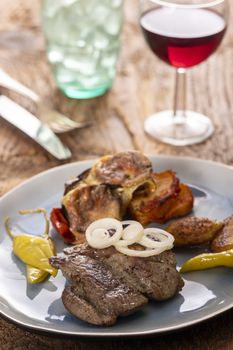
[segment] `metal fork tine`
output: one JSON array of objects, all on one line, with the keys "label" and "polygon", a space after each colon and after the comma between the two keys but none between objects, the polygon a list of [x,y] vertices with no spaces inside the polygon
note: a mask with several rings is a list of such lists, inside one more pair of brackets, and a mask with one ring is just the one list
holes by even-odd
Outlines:
[{"label": "metal fork tine", "polygon": [[50,110],[50,111],[47,110],[43,113],[44,115],[46,111],[46,122],[55,133],[64,133],[73,130],[90,126],[90,122],[78,122],[71,119],[67,117],[59,112],[54,110]]},{"label": "metal fork tine", "polygon": [[52,121],[54,121],[60,124],[72,126],[76,126],[80,123],[78,123],[62,114],[61,113],[54,110],[49,112],[47,111],[48,118]]},{"label": "metal fork tine", "polygon": [[77,122],[73,120],[59,112],[53,109],[50,105],[46,105],[46,103],[33,91],[19,82],[12,78],[4,71],[0,68],[0,86],[7,88],[25,96],[29,98],[37,104],[38,109],[38,113],[44,123],[45,123],[52,128],[54,132],[59,133],[66,132],[75,129],[86,127],[91,125],[91,122]]},{"label": "metal fork tine", "polygon": [[73,125],[71,128],[70,126],[58,123],[54,123],[56,122],[52,123],[51,122],[50,126],[53,131],[57,133],[60,133],[68,131],[74,129]]},{"label": "metal fork tine", "polygon": [[67,123],[61,119],[59,120],[53,121],[49,123],[48,124],[52,130],[56,133],[63,133],[80,128],[81,128],[85,127],[91,124],[89,123],[77,123],[75,122],[71,123]]},{"label": "metal fork tine", "polygon": [[74,129],[73,127],[71,128],[67,126],[65,126],[65,127],[58,124],[53,123],[51,124],[50,125],[51,129],[56,133],[64,133]]}]

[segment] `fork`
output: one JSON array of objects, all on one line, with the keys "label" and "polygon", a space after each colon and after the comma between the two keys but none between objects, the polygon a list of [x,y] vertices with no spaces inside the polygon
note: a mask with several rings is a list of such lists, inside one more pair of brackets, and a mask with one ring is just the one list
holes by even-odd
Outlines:
[{"label": "fork", "polygon": [[31,99],[37,105],[39,114],[42,120],[56,133],[64,133],[70,131],[88,126],[92,123],[89,122],[78,122],[71,119],[58,111],[53,109],[40,98],[35,92],[16,80],[10,76],[2,69],[0,69],[0,86],[14,91]]}]

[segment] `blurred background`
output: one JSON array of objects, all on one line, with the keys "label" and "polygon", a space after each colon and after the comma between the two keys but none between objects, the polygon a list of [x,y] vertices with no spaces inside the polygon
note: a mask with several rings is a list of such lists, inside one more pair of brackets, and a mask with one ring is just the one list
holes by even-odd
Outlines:
[{"label": "blurred background", "polygon": [[[145,153],[160,154],[193,155],[222,161],[228,163],[233,163],[233,153],[229,151],[231,144],[231,131],[233,127],[232,113],[233,90],[232,86],[233,76],[232,60],[233,50],[232,20],[229,21],[229,27],[222,44],[215,54],[207,61],[188,72],[187,101],[188,108],[210,116],[215,126],[214,137],[203,144],[182,148],[176,148],[157,142],[146,135],[143,129],[143,123],[146,117],[157,111],[172,107],[174,87],[174,69],[160,61],[151,53],[144,39],[139,26],[139,12],[137,0],[124,0],[124,24],[121,50],[117,67],[117,75],[111,90],[101,97],[87,100],[73,100],[66,97],[56,88],[45,53],[45,46],[40,23],[41,0],[8,0],[0,2],[1,19],[0,24],[0,66],[8,72],[11,76],[32,88],[44,98],[52,102],[54,107],[76,120],[89,120],[93,122],[93,127],[71,132],[67,135],[62,135],[61,139],[71,148],[73,155],[72,160],[97,157],[105,153],[110,153],[127,149],[138,149]],[[11,187],[11,175],[17,165],[21,170],[21,176],[26,177],[58,163],[25,137],[19,138],[14,129],[0,119],[0,158],[3,166],[7,163],[6,176],[9,180],[8,184],[4,183],[4,191],[7,186]],[[0,92],[9,96],[32,112],[36,113],[34,104],[28,99],[0,87]],[[20,161],[16,160],[18,155],[22,156]],[[14,183],[21,180],[13,178]],[[29,166],[33,161],[34,167]]]}]

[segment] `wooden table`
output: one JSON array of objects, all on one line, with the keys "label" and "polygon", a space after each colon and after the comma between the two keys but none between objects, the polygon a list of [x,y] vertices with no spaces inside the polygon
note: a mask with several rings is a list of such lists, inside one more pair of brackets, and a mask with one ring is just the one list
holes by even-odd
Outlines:
[{"label": "wooden table", "polygon": [[[152,55],[144,42],[137,23],[137,0],[125,0],[125,23],[122,49],[118,67],[118,73],[112,89],[105,96],[90,100],[79,101],[67,99],[55,87],[45,56],[43,39],[41,34],[39,16],[40,0],[8,0],[0,2],[0,66],[6,70],[14,77],[31,87],[45,98],[52,100],[56,108],[78,120],[93,120],[93,127],[69,133],[60,138],[71,148],[73,154],[72,161],[96,157],[108,153],[129,149],[136,149],[149,154],[167,154],[181,156],[191,156],[219,161],[229,164],[233,164],[233,50],[233,32],[232,19],[222,46],[208,61],[189,72],[188,95],[188,108],[207,114],[212,120],[215,126],[215,133],[208,141],[195,146],[176,148],[152,140],[143,132],[143,119],[152,113],[172,106],[174,71]],[[94,349],[173,349],[233,349],[233,310],[222,315],[205,323],[177,333],[151,338],[127,340],[89,341],[44,335],[37,335],[1,319],[0,324],[0,349],[8,350],[71,349],[87,350]],[[61,164],[41,148],[0,119],[0,191],[1,195],[26,179],[44,170]],[[8,95],[35,113],[35,106],[26,99],[1,88],[0,92]]]}]

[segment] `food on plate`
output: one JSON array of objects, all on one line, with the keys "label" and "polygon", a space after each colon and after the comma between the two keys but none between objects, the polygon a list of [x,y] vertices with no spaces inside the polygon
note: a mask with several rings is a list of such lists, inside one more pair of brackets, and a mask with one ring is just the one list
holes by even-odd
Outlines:
[{"label": "food on plate", "polygon": [[57,269],[52,267],[49,262],[49,258],[55,254],[55,248],[52,240],[49,236],[49,221],[48,221],[45,209],[36,209],[34,210],[21,210],[19,213],[23,215],[33,213],[43,213],[45,218],[46,225],[45,226],[45,231],[40,237],[32,235],[26,234],[22,234],[14,235],[9,227],[9,218],[7,218],[5,224],[6,230],[9,235],[13,241],[13,251],[16,256],[26,264],[26,274],[28,283],[33,284],[41,282],[51,274],[54,278],[57,273]]},{"label": "food on plate", "polygon": [[66,186],[64,196],[62,200],[62,207],[64,215],[68,221],[70,230],[74,234],[77,243],[83,242],[84,238],[83,235],[88,225],[95,220],[106,217],[112,217],[118,219],[122,219],[125,214],[133,193],[138,187],[145,186],[155,186],[150,177],[152,170],[152,165],[148,158],[143,155],[139,152],[122,152],[111,156],[105,156],[99,159],[93,167],[82,174],[72,182]]},{"label": "food on plate", "polygon": [[100,262],[85,255],[78,255],[62,258],[55,257],[50,259],[51,264],[55,267],[61,269],[64,275],[72,284],[64,289],[62,299],[65,306],[72,314],[81,319],[90,323],[100,325],[110,325],[115,323],[118,316],[132,312],[147,303],[147,299],[139,293],[126,285],[113,275],[110,269]]},{"label": "food on plate", "polygon": [[209,248],[212,252],[206,252],[196,256],[186,261],[183,265],[180,270],[181,273],[191,271],[207,269],[220,266],[233,267],[233,216],[231,216],[223,221],[211,220],[207,218],[191,217],[180,219],[172,223],[167,227],[167,231],[173,235],[175,240],[174,245],[177,247],[198,245],[201,244],[208,244]]},{"label": "food on plate", "polygon": [[224,225],[220,231],[218,233],[214,239],[211,244],[211,250],[214,252],[219,252],[228,250],[233,249],[233,216],[231,216],[225,220]]},{"label": "food on plate", "polygon": [[169,233],[164,230],[152,227],[144,229],[140,222],[129,220],[121,222],[115,219],[109,218],[104,218],[93,222],[88,227],[85,234],[87,243],[93,248],[101,249],[114,246],[116,250],[126,255],[142,258],[160,254],[164,251],[169,250],[173,248],[174,237]]},{"label": "food on plate", "polygon": [[62,298],[64,304],[68,311],[78,318],[89,323],[97,325],[113,325],[116,321],[118,316],[125,315],[134,312],[147,303],[148,299],[161,300],[165,300],[170,298],[177,294],[182,288],[184,283],[180,275],[176,269],[176,262],[174,253],[170,250],[154,256],[146,258],[132,257],[118,252],[114,247],[110,247],[103,249],[95,249],[85,244],[78,245],[64,249],[64,254],[50,258],[51,265],[55,268],[59,268],[70,283],[63,291]]},{"label": "food on plate", "polygon": [[94,221],[102,218],[109,217],[121,220],[125,218],[134,218],[142,224],[146,224],[152,222],[164,222],[174,217],[182,216],[187,214],[192,210],[193,204],[193,196],[192,192],[187,185],[181,184],[173,171],[165,171],[161,173],[153,173],[152,165],[150,161],[146,156],[139,152],[133,151],[129,151],[101,157],[93,166],[65,185],[65,191],[62,200],[62,208],[56,208],[51,211],[51,220],[55,229],[60,233],[66,242],[75,244],[85,242],[84,234],[87,227]]},{"label": "food on plate", "polygon": [[233,267],[233,249],[225,251],[224,251],[217,253],[206,253],[198,255],[190,259],[184,263],[180,270],[180,272],[187,272],[191,271],[207,269],[217,267],[223,266],[228,267]]},{"label": "food on plate", "polygon": [[83,240],[85,235],[79,233],[84,233],[88,225],[92,222],[98,219],[106,217],[110,217],[120,219],[121,215],[121,200],[119,195],[111,190],[109,186],[104,184],[98,185],[90,185],[79,183],[74,189],[66,194],[63,200],[63,205],[65,208],[65,212],[68,217],[70,231],[76,236],[79,242]]},{"label": "food on plate", "polygon": [[197,245],[210,242],[223,227],[224,223],[223,221],[211,220],[207,218],[197,217],[188,217],[181,219],[177,220],[170,224],[166,229],[169,232],[174,236],[175,240],[174,245],[178,247],[185,246]]},{"label": "food on plate", "polygon": [[56,233],[57,231],[63,238],[65,243],[73,243],[75,239],[75,237],[69,228],[69,223],[67,219],[65,217],[61,208],[53,208],[50,214],[50,219],[54,228],[56,229]]},{"label": "food on plate", "polygon": [[153,228],[144,229],[140,223],[135,221],[121,221],[111,218],[104,218],[93,222],[87,228],[85,234],[87,243],[75,245],[71,248],[64,249],[63,254],[59,256],[51,257],[49,261],[54,268],[60,269],[70,284],[63,290],[62,300],[68,311],[78,318],[89,323],[97,325],[111,325],[115,323],[118,317],[134,312],[147,303],[148,299],[165,300],[175,296],[182,288],[184,283],[176,269],[176,259],[172,250],[174,238],[164,230]]},{"label": "food on plate", "polygon": [[170,171],[165,171],[160,173],[153,173],[152,178],[156,186],[155,190],[148,193],[142,193],[139,191],[134,193],[133,197],[129,205],[129,211],[133,218],[145,225],[153,222],[158,222],[163,223],[172,218],[183,216],[189,213],[193,207],[193,195],[191,189],[186,185],[180,183],[174,172]]},{"label": "food on plate", "polygon": [[49,272],[45,271],[30,265],[26,265],[26,278],[28,283],[31,284],[35,284],[43,282],[49,275]]},{"label": "food on plate", "polygon": [[181,183],[179,187],[180,187],[180,190],[178,194],[175,198],[170,199],[169,208],[163,219],[163,223],[171,219],[180,217],[184,216],[188,214],[192,211],[194,199],[193,194],[190,188],[185,184]]},{"label": "food on plate", "polygon": [[106,184],[115,186],[119,186],[129,188],[137,186],[143,184],[150,176],[152,172],[152,165],[150,161],[146,156],[139,152],[121,152],[114,155],[108,155],[101,158],[94,165],[91,169],[86,179],[87,183],[96,184]]}]

